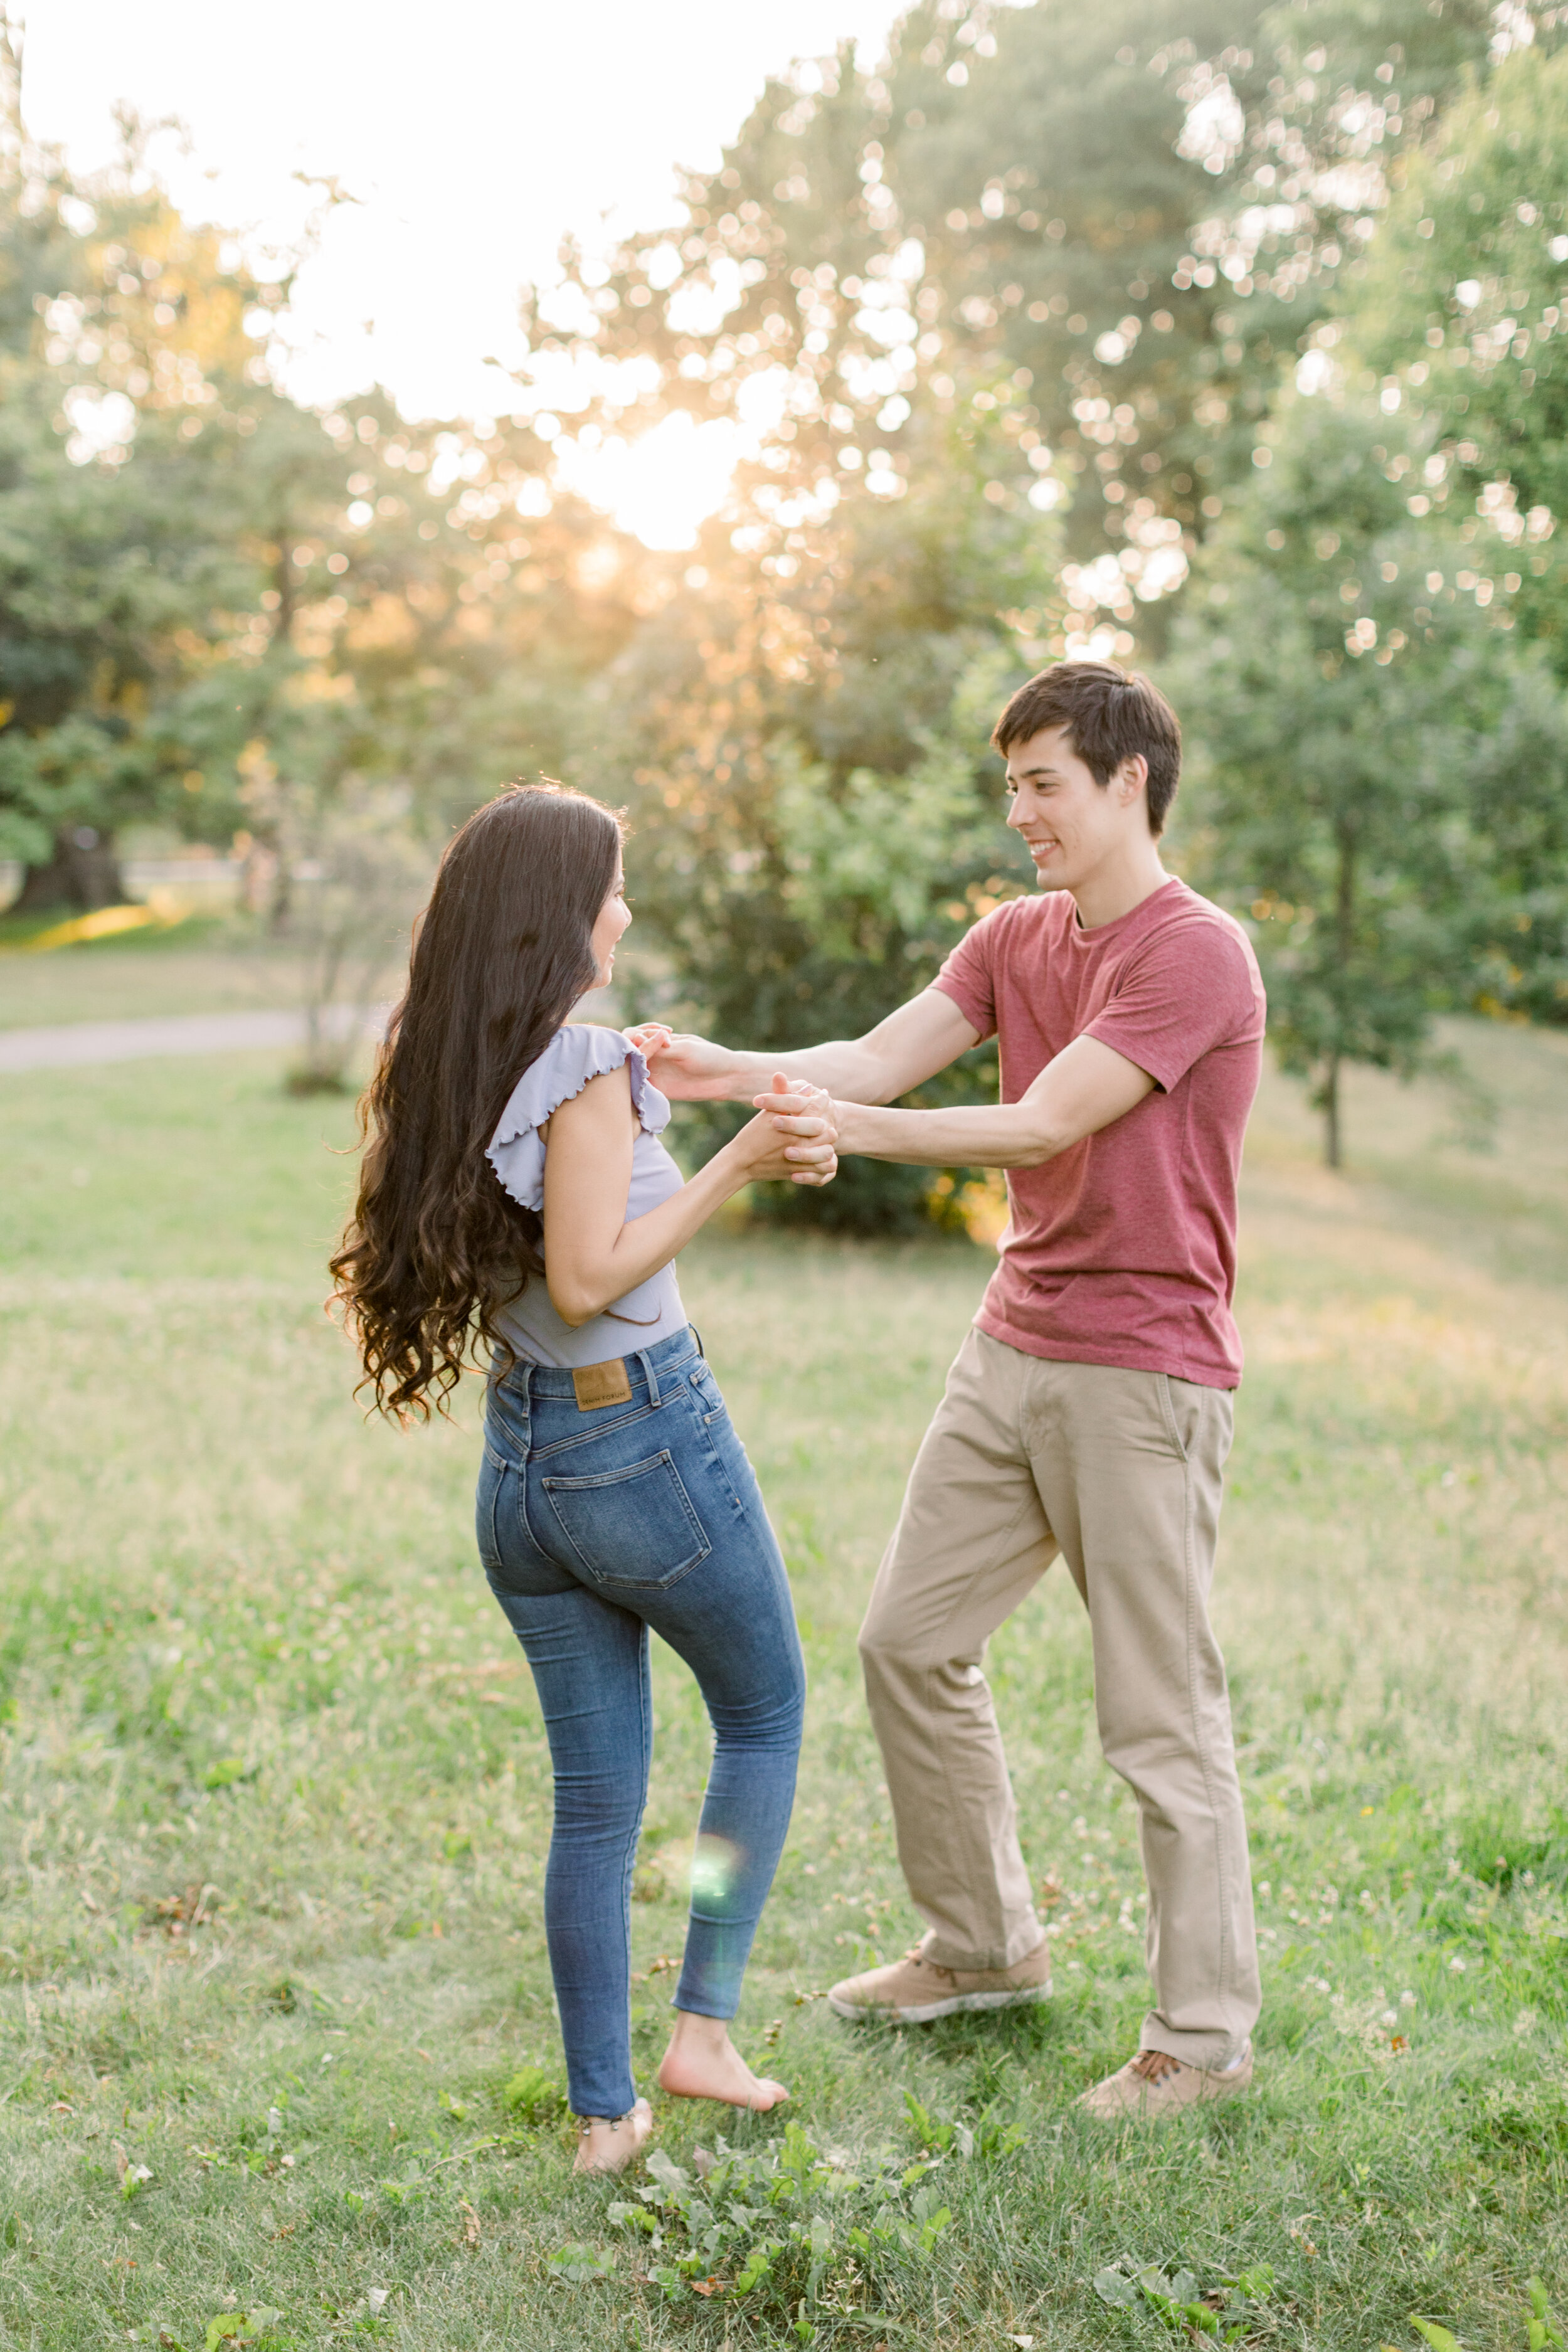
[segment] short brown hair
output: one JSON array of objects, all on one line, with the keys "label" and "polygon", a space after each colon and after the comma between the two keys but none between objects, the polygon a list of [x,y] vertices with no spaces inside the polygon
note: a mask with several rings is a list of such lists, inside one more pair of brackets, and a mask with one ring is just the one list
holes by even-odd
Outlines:
[{"label": "short brown hair", "polygon": [[1159,836],[1178,785],[1181,759],[1181,729],[1173,709],[1145,677],[1123,671],[1112,664],[1089,660],[1063,660],[1037,674],[1012,696],[996,723],[991,743],[1004,754],[1046,728],[1066,729],[1072,750],[1103,787],[1125,760],[1141,755],[1148,762],[1147,802],[1151,832]]}]

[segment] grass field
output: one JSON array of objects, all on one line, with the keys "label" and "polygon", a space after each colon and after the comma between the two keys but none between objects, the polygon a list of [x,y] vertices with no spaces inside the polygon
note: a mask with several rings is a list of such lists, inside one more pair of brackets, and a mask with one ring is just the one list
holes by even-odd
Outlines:
[{"label": "grass field", "polygon": [[195,913],[170,932],[154,928],[54,950],[33,950],[27,940],[48,919],[0,919],[0,1029],[88,1021],[264,1009],[298,1004],[302,980],[301,959],[290,945],[273,943],[257,925],[241,917]]},{"label": "grass field", "polygon": [[[853,1633],[915,1444],[987,1271],[967,1244],[858,1249],[723,1234],[689,1253],[682,1280],[785,1541],[813,1677],[803,1792],[738,2035],[794,2086],[793,2124],[662,2105],[658,2204],[573,2179],[538,1904],[551,1798],[528,1676],[478,1571],[469,1527],[474,1421],[404,1438],[358,1419],[345,1347],[321,1315],[322,1261],[347,1185],[348,1108],[285,1098],[268,1056],[37,1074],[3,1082],[0,1639],[0,2347],[330,2345],[372,2336],[423,2352],[577,2346],[1136,2347],[1184,2327],[1146,2296],[1113,2305],[1093,2284],[1112,2265],[1183,2267],[1251,2343],[1416,2350],[1414,2312],[1473,2347],[1526,2347],[1529,2278],[1568,2303],[1568,1964],[1567,1041],[1497,1029],[1467,1036],[1503,1104],[1499,1150],[1483,1158],[1442,1145],[1442,1102],[1357,1079],[1351,1177],[1324,1175],[1294,1097],[1271,1082],[1250,1145],[1242,1310],[1249,1347],[1217,1600],[1233,1675],[1267,1974],[1255,2095],[1151,2136],[1088,2126],[1073,2097],[1128,2051],[1145,2001],[1132,1817],[1094,1746],[1085,1628],[1065,1578],[1050,1576],[992,1654],[1033,1869],[1049,1885],[1058,1997],[1042,2011],[867,2040],[813,1998],[833,1976],[911,1939],[853,1660]],[[666,1654],[656,1667],[660,1739],[635,1916],[638,2066],[657,2060],[707,1744],[691,1689]],[[723,2131],[736,2166],[700,2184],[693,2153]]]}]

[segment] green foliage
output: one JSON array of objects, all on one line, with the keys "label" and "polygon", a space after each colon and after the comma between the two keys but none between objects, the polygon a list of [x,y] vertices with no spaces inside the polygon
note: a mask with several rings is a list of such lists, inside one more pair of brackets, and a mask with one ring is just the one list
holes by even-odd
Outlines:
[{"label": "green foliage", "polygon": [[[1262,856],[1255,824],[1207,863],[1217,885],[1336,915],[1271,959],[1289,1066],[1310,1071],[1326,1107],[1347,1055],[1414,1067],[1433,1004],[1460,995],[1539,1012],[1567,974],[1558,712],[1526,665],[1510,687],[1443,614],[1431,638],[1411,635],[1408,592],[1356,604],[1425,656],[1342,688],[1326,709],[1320,665],[1347,658],[1310,561],[1292,575],[1258,546],[1258,597],[1240,577],[1225,516],[1280,520],[1282,482],[1306,488],[1321,536],[1328,498],[1284,460],[1261,486],[1252,453],[1272,437],[1283,379],[1328,310],[1375,301],[1363,255],[1384,188],[1426,169],[1420,150],[1487,67],[1495,18],[1482,0],[1263,8],[1237,0],[1127,1],[1089,12],[1048,0],[1025,10],[916,5],[894,29],[886,69],[862,73],[847,52],[770,83],[714,172],[686,176],[682,227],[636,236],[591,268],[568,251],[569,287],[530,314],[537,347],[658,364],[644,410],[731,417],[756,378],[781,412],[731,509],[705,528],[690,584],[637,632],[611,675],[618,723],[595,729],[643,828],[633,862],[683,1020],[763,1048],[863,1030],[930,977],[949,940],[1013,874],[972,822],[988,796],[976,675],[998,696],[1050,652],[1161,647],[1186,563],[1218,530],[1213,562],[1184,600],[1184,674],[1206,692],[1237,635],[1284,633],[1285,688],[1255,665],[1248,689],[1289,744],[1310,701],[1315,744],[1331,768],[1354,745],[1348,771],[1312,786],[1314,839]],[[792,1189],[775,1213],[814,1222],[906,1226],[932,1195],[919,1171],[853,1168],[824,1193]],[[1374,432],[1330,472],[1344,546],[1412,536],[1414,478],[1363,513]],[[1359,806],[1415,703],[1426,720],[1423,778]],[[1247,712],[1193,726],[1232,777]],[[1462,675],[1453,728],[1443,742],[1430,705],[1449,648]],[[1487,877],[1454,938],[1458,869],[1479,857]],[[1438,820],[1428,855],[1404,843],[1417,809]],[[1230,572],[1239,608],[1222,624],[1207,602]],[[1551,9],[1529,9],[1543,53],[1561,37]],[[603,431],[625,423],[612,398],[587,420]]]},{"label": "green foliage", "polygon": [[1434,144],[1412,159],[1406,180],[1373,244],[1345,323],[1352,355],[1377,370],[1390,394],[1428,419],[1453,479],[1516,554],[1522,580],[1517,606],[1529,635],[1547,640],[1561,675],[1568,675],[1568,573],[1556,520],[1568,510],[1568,363],[1563,355],[1568,257],[1568,50],[1547,56],[1533,47],[1517,51],[1450,110]]},{"label": "green foliage", "polygon": [[[575,301],[549,297],[529,321],[546,352],[570,339],[617,359],[653,358],[664,373],[654,405],[730,416],[749,374],[788,372],[786,415],[752,478],[761,543],[783,548],[793,527],[779,489],[809,493],[826,480],[854,504],[879,450],[912,482],[928,464],[933,426],[1011,386],[1016,403],[984,468],[997,497],[1026,498],[1037,462],[1071,499],[1070,549],[1085,561],[1133,545],[1148,520],[1174,520],[1200,538],[1226,488],[1247,477],[1256,429],[1272,404],[1280,356],[1292,356],[1355,252],[1373,170],[1397,165],[1486,62],[1496,27],[1489,0],[1266,6],[1254,0],[1114,0],[1090,10],[1055,0],[1016,9],[921,0],[892,28],[886,70],[861,72],[847,49],[770,81],[714,172],[684,175],[684,236],[662,228],[625,242],[605,271],[567,249]],[[1552,7],[1521,9],[1547,46],[1561,37]]]},{"label": "green foliage", "polygon": [[271,383],[264,350],[291,281],[260,284],[228,261],[218,232],[184,224],[147,173],[135,125],[118,164],[83,189],[55,166],[41,177],[18,126],[0,154],[0,274],[6,323],[0,348],[0,851],[27,865],[26,907],[123,898],[112,839],[132,821],[226,844],[237,827],[264,848],[277,872],[275,919],[288,919],[290,876],[345,793],[389,787],[405,820],[439,835],[524,762],[562,763],[574,699],[629,633],[637,554],[576,501],[544,490],[549,446],[522,424],[408,425],[380,392],[315,415]]},{"label": "green foliage", "polygon": [[1093,2290],[1102,2302],[1122,2310],[1146,2309],[1173,2335],[1228,2344],[1245,2339],[1273,2315],[1265,2309],[1275,2285],[1274,2273],[1267,2263],[1220,2281],[1215,2287],[1201,2293],[1197,2277],[1190,2270],[1176,2268],[1168,2274],[1160,2265],[1122,2263],[1106,2268],[1094,2276]]},{"label": "green foliage", "polygon": [[[758,610],[742,576],[710,591],[703,608],[632,651],[618,672],[635,833],[627,862],[639,912],[647,908],[672,965],[672,1013],[765,1052],[866,1031],[926,983],[978,912],[1022,887],[1027,861],[1003,824],[999,763],[985,744],[998,707],[1027,671],[991,609],[997,572],[1043,581],[1036,537],[984,501],[966,499],[957,474],[879,509],[873,502],[845,528],[843,579],[821,577],[799,606],[770,597]],[[826,1191],[773,1187],[772,1213],[831,1227],[910,1228],[926,1221],[931,1172],[858,1161]],[[995,1087],[992,1055],[921,1091],[922,1102]],[[830,659],[784,658],[818,607]],[[720,1112],[698,1123],[720,1137],[744,1113]]]},{"label": "green foliage", "polygon": [[559,2083],[547,2070],[536,2064],[527,2064],[513,2074],[505,2085],[501,2095],[504,2105],[521,2120],[532,2126],[548,2122],[564,2111],[565,2098]]},{"label": "green foliage", "polygon": [[1539,2277],[1531,2277],[1526,2285],[1531,2311],[1527,2325],[1528,2352],[1544,2352],[1547,2346],[1561,2347],[1564,2345],[1563,2332],[1552,2316],[1546,2287]]},{"label": "green foliage", "polygon": [[559,2284],[578,2285],[605,2279],[616,2267],[614,2254],[606,2251],[597,2251],[577,2242],[569,2242],[549,2258],[546,2266],[547,2274],[551,2281]]},{"label": "green foliage", "polygon": [[268,2305],[258,2305],[248,2310],[219,2313],[211,2319],[206,2326],[205,2352],[222,2352],[226,2345],[278,2342],[278,2324],[284,2315],[280,2310]]},{"label": "green foliage", "polygon": [[1408,483],[1427,477],[1432,435],[1356,401],[1295,397],[1285,404],[1251,494],[1215,534],[1199,570],[1173,670],[1197,754],[1186,813],[1198,874],[1251,918],[1270,998],[1270,1034],[1284,1068],[1310,1077],[1331,1165],[1340,1158],[1340,1075],[1347,1060],[1412,1073],[1427,1055],[1434,1011],[1484,995],[1521,935],[1548,908],[1560,922],[1568,902],[1535,847],[1568,840],[1568,709],[1544,667],[1521,648],[1512,604],[1519,578],[1440,520],[1410,514]]},{"label": "green foliage", "polygon": [[1436,2323],[1431,2322],[1413,2314],[1411,2317],[1411,2324],[1433,2352],[1462,2352],[1462,2347],[1452,2333]]},{"label": "green foliage", "polygon": [[1003,2124],[990,2106],[980,2113],[972,2124],[943,2117],[931,2110],[912,2091],[905,2091],[905,2107],[919,2147],[940,2157],[954,2149],[962,2158],[989,2161],[1022,2145],[1026,2135],[1016,2124]]},{"label": "green foliage", "polygon": [[638,2203],[620,2200],[607,2208],[609,2220],[633,2232],[649,2263],[649,2274],[670,2303],[689,2303],[694,2298],[749,2302],[761,2313],[805,2318],[832,2287],[834,2271],[852,2271],[856,2284],[875,2278],[879,2257],[927,2260],[952,2219],[931,2179],[942,2158],[901,2167],[889,2158],[850,2164],[824,2153],[793,2119],[779,2142],[753,2155],[736,2151],[720,2136],[716,2159],[700,2154],[694,2177],[656,2148],[646,2162],[654,2180],[637,2191]]}]

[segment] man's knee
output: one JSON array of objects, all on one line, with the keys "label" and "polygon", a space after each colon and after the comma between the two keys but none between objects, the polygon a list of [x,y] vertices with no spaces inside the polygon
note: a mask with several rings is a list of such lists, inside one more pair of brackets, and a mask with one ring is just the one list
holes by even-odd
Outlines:
[{"label": "man's knee", "polygon": [[914,1657],[907,1633],[900,1627],[900,1613],[895,1606],[887,1605],[874,1593],[858,1637],[858,1647],[866,1681],[900,1675],[908,1671]]},{"label": "man's knee", "polygon": [[924,1660],[918,1660],[906,1638],[901,1638],[895,1613],[879,1610],[874,1601],[860,1630],[858,1643],[868,1707],[875,1723],[906,1712],[916,1702],[917,1687],[924,1679]]}]

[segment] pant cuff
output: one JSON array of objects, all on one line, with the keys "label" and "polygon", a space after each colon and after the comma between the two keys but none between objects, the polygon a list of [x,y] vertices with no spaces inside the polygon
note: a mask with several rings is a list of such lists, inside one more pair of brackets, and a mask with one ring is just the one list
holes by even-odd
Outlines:
[{"label": "pant cuff", "polygon": [[673,2010],[727,2021],[736,2014],[739,2004],[738,1997],[729,2000],[679,1983],[671,1996],[669,2005]]},{"label": "pant cuff", "polygon": [[1009,1969],[1037,1950],[1045,1939],[1045,1930],[1034,1916],[1010,1931],[1005,1943],[987,1948],[965,1948],[942,1936],[934,1928],[928,1929],[920,1945],[921,1956],[935,1965],[962,1972],[990,1972]]},{"label": "pant cuff", "polygon": [[612,2119],[625,2116],[635,2105],[637,2095],[630,2074],[616,2085],[590,2080],[581,2084],[569,2080],[568,2103],[570,2112],[579,2118],[591,2117]]},{"label": "pant cuff", "polygon": [[1193,2067],[1210,2072],[1226,2072],[1240,2063],[1250,2048],[1250,2036],[1246,2033],[1227,2039],[1212,2032],[1182,2032],[1151,2016],[1145,2020],[1140,2033],[1139,2049],[1160,2052]]}]

